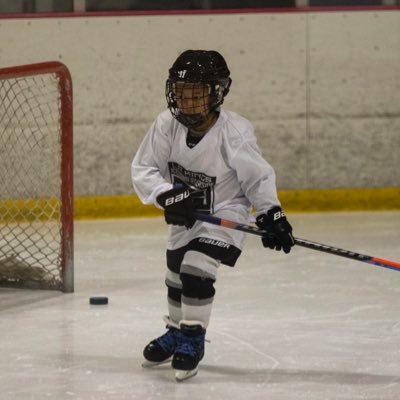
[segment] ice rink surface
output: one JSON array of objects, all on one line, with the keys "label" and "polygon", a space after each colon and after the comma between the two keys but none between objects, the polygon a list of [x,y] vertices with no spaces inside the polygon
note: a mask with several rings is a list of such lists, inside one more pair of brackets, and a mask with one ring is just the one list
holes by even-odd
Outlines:
[{"label": "ice rink surface", "polygon": [[[176,383],[169,365],[150,370],[141,368],[142,350],[149,340],[165,331],[161,316],[166,313],[166,290],[164,284],[164,257],[167,228],[161,218],[124,220],[78,221],[75,225],[75,294],[63,294],[58,292],[0,289],[0,400],[33,399],[81,400],[168,399],[196,400],[200,399],[337,400],[400,400],[400,272],[297,247],[288,255],[263,248],[258,237],[248,235],[243,253],[235,268],[220,267],[212,318],[207,334],[206,353],[197,376],[183,383]],[[297,237],[392,260],[400,260],[400,212],[297,214],[289,216]],[[102,295],[110,297],[108,306],[89,306],[89,296]]]}]

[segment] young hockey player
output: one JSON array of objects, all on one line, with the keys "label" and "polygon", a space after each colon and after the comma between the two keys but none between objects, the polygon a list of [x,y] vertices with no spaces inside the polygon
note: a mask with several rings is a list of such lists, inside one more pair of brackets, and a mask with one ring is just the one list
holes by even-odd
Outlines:
[{"label": "young hockey player", "polygon": [[202,212],[248,224],[251,207],[256,209],[256,224],[270,233],[262,238],[263,246],[288,253],[294,244],[291,226],[287,220],[278,200],[273,169],[261,156],[250,122],[236,113],[221,108],[224,98],[228,94],[231,84],[230,72],[222,55],[215,51],[187,50],[178,57],[169,71],[169,76],[166,82],[166,96],[168,108],[157,117],[147,133],[132,162],[132,178],[135,191],[144,204],[153,204],[164,209],[165,221],[170,225],[166,256],[167,271],[165,280],[168,292],[167,332],[149,343],[144,350],[145,366],[156,365],[171,360],[178,382],[197,374],[199,361],[203,358],[205,335],[210,318],[215,291],[214,284],[217,278],[217,271],[220,264],[233,267],[240,256],[245,234],[241,232],[197,221],[193,212]]}]

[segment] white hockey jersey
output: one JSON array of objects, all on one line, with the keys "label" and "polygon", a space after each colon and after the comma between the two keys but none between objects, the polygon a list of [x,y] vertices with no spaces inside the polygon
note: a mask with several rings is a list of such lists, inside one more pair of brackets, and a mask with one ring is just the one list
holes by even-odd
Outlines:
[{"label": "white hockey jersey", "polygon": [[[144,204],[154,204],[159,207],[155,199],[159,194],[172,188],[175,183],[182,182],[198,190],[192,197],[197,210],[210,213],[221,218],[231,219],[241,223],[248,223],[251,206],[255,207],[257,214],[264,213],[274,206],[280,205],[277,195],[274,170],[262,157],[250,122],[236,113],[221,109],[217,121],[196,146],[191,148],[186,144],[187,128],[173,118],[169,110],[162,112],[156,119],[147,133],[133,160],[131,169],[133,185],[136,193]],[[203,237],[224,241],[241,249],[245,235],[241,232],[197,221],[191,230],[178,226],[170,226],[167,248],[172,250],[184,246],[194,238]]]}]

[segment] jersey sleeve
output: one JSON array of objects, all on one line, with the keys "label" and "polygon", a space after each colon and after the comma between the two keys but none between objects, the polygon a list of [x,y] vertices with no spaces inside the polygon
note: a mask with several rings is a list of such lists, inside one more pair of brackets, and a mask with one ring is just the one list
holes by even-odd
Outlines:
[{"label": "jersey sleeve", "polygon": [[273,207],[281,205],[277,194],[275,174],[274,170],[270,164],[264,159],[256,142],[256,138],[253,132],[253,127],[249,124],[241,134],[235,133],[232,138],[228,151],[230,160],[230,165],[236,172],[239,183],[246,197],[256,209],[256,214],[258,215],[266,212]]},{"label": "jersey sleeve", "polygon": [[136,193],[144,204],[153,204],[161,208],[156,201],[157,196],[161,193],[166,191],[172,188],[172,184],[164,177],[168,167],[167,165],[170,152],[171,140],[169,136],[169,130],[167,125],[160,115],[149,129],[133,159],[131,166],[131,174],[133,186]]}]

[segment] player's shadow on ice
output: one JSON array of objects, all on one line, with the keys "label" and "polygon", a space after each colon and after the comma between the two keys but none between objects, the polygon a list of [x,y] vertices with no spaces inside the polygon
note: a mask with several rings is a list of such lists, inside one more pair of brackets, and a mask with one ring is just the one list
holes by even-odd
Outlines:
[{"label": "player's shadow on ice", "polygon": [[[234,381],[238,383],[256,383],[260,384],[267,383],[301,383],[308,382],[337,385],[337,384],[348,385],[387,385],[400,383],[400,376],[352,372],[343,372],[328,370],[291,369],[265,368],[245,368],[223,365],[213,365],[205,363],[201,363],[199,367],[199,372],[196,377],[188,381],[199,382],[206,381],[209,383],[227,382]],[[170,382],[173,377],[173,371],[170,365],[166,364],[151,368],[141,368],[142,357],[111,357],[86,354],[84,355],[70,354],[70,362],[81,368],[90,370],[94,372],[105,372],[111,374],[122,374],[120,373],[147,375],[151,379],[155,379]],[[63,355],[63,361],[64,365],[68,362]]]},{"label": "player's shadow on ice", "polygon": [[365,385],[386,385],[400,382],[400,375],[396,376],[390,375],[380,375],[365,373],[347,372],[343,372],[328,370],[303,370],[299,369],[295,370],[291,369],[261,369],[253,368],[253,369],[228,366],[221,366],[205,364],[200,364],[199,375],[206,374],[208,379],[214,382],[223,381],[234,378],[235,382],[269,383],[306,382],[314,382],[326,384]]},{"label": "player's shadow on ice", "polygon": [[[270,383],[294,383],[298,382],[302,383],[307,382],[318,383],[328,385],[330,384],[335,385],[387,385],[400,383],[400,376],[368,374],[369,373],[344,372],[325,370],[310,370],[270,369],[266,368],[258,369],[243,368],[230,366],[200,364],[198,375],[187,382],[193,382],[197,381],[200,383],[203,379],[209,383],[213,383],[234,381],[237,383],[265,384]],[[158,378],[168,383],[171,379],[172,368],[168,365],[163,365],[150,369],[148,373],[154,373]]]},{"label": "player's shadow on ice", "polygon": [[10,310],[21,309],[25,311],[29,308],[42,306],[42,302],[47,302],[45,301],[50,300],[50,305],[54,301],[61,299],[64,294],[60,292],[50,291],[26,290],[17,289],[9,288],[1,288],[0,293],[0,314],[3,312],[9,312]]}]

